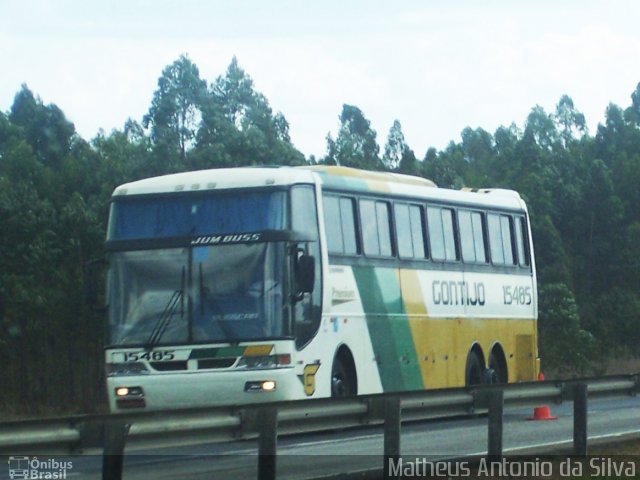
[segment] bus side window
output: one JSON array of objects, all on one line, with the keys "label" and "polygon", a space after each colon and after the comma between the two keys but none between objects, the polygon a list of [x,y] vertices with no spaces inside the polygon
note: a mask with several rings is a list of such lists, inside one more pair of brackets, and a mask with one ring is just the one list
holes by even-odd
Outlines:
[{"label": "bus side window", "polygon": [[325,221],[325,227],[328,249],[329,253],[344,253],[344,244],[342,232],[342,223],[340,220],[339,198],[334,196],[323,196],[324,217]]},{"label": "bus side window", "polygon": [[487,215],[488,220],[488,224],[491,255],[493,264],[502,265],[507,265],[511,266],[516,265],[516,259],[514,253],[514,241],[512,217],[508,215],[500,215],[491,213]]},{"label": "bus side window", "polygon": [[409,211],[409,206],[406,204],[395,203],[394,208],[395,222],[398,253],[401,258],[413,258],[414,254],[413,249],[411,233],[411,229]]},{"label": "bus side window", "polygon": [[458,222],[459,228],[462,259],[466,262],[471,263],[486,263],[485,241],[483,224],[482,219],[482,213],[474,211],[462,210],[458,210]]},{"label": "bus side window", "polygon": [[479,212],[473,212],[471,215],[473,232],[476,261],[479,263],[487,263],[486,248],[485,231],[483,218],[483,214]]},{"label": "bus side window", "polygon": [[410,219],[412,240],[413,240],[413,252],[415,258],[426,258],[424,233],[425,229],[424,222],[424,216],[422,207],[415,205],[411,205],[409,208]]},{"label": "bus side window", "polygon": [[304,295],[302,299],[295,304],[293,313],[295,322],[294,331],[297,348],[301,348],[312,339],[320,326],[321,312],[322,276],[318,220],[316,208],[315,193],[312,187],[304,186],[297,186],[292,189],[291,199],[292,219],[292,230],[303,233],[314,241],[304,243],[304,248],[307,254],[313,256],[315,265],[315,277],[313,291],[308,295]]},{"label": "bus side window", "polygon": [[431,256],[433,260],[445,260],[445,255],[444,240],[443,235],[440,211],[440,208],[431,207],[427,207],[427,217],[429,236]]},{"label": "bus side window", "polygon": [[356,255],[358,252],[356,236],[355,211],[354,203],[353,199],[345,197],[340,197],[340,214],[344,246],[344,254]]},{"label": "bus side window", "polygon": [[376,209],[377,230],[380,247],[380,255],[383,256],[389,257],[393,255],[391,239],[389,205],[387,202],[378,201],[375,203]]},{"label": "bus side window", "polygon": [[502,234],[502,239],[505,262],[505,264],[510,265],[515,265],[516,263],[513,246],[514,242],[513,239],[512,216],[502,215],[500,218]]},{"label": "bus side window", "polygon": [[353,199],[346,197],[341,197],[330,195],[324,195],[323,200],[325,227],[328,249],[329,253],[339,254],[354,255],[358,253],[355,224],[355,211],[353,203]]},{"label": "bus side window", "polygon": [[521,216],[517,216],[515,220],[516,232],[516,242],[518,257],[518,262],[521,267],[525,267],[530,266],[529,251],[527,247],[529,243],[524,240],[528,237],[526,235],[525,218]]},{"label": "bus side window", "polygon": [[368,256],[380,256],[380,246],[378,236],[378,232],[374,201],[370,200],[361,199],[359,203],[361,223],[361,230],[364,254]]},{"label": "bus side window", "polygon": [[394,208],[398,253],[400,257],[409,259],[414,258],[421,259],[425,259],[424,232],[424,223],[422,211],[422,207],[416,205],[412,205],[401,203],[395,203]]},{"label": "bus side window", "polygon": [[458,213],[458,219],[461,249],[461,253],[463,261],[472,263],[476,262],[476,253],[474,244],[473,229],[470,211],[460,210]]},{"label": "bus side window", "polygon": [[458,258],[458,254],[455,241],[455,233],[453,221],[454,218],[452,209],[439,207],[427,206],[427,218],[429,233],[431,255],[434,260],[445,261],[456,261]]},{"label": "bus side window", "polygon": [[361,229],[364,253],[368,256],[378,256],[389,257],[393,255],[393,251],[391,241],[389,203],[382,201],[376,201],[368,199],[361,199],[359,203],[361,223]]},{"label": "bus side window", "polygon": [[454,261],[458,259],[458,254],[456,246],[455,236],[454,217],[453,210],[448,208],[442,208],[442,220],[445,243],[445,252],[447,261]]},{"label": "bus side window", "polygon": [[502,239],[502,233],[500,225],[500,219],[499,215],[490,213],[487,217],[488,228],[491,257],[493,264],[503,265],[505,263]]}]

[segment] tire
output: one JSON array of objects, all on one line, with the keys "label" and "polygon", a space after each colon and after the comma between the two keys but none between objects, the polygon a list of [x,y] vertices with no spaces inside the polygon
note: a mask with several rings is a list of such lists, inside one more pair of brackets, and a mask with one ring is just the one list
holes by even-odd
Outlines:
[{"label": "tire", "polygon": [[486,384],[496,384],[500,383],[497,371],[492,368],[488,368],[484,370],[483,375],[483,383]]},{"label": "tire", "polygon": [[479,385],[483,384],[484,376],[484,370],[480,359],[477,353],[473,351],[469,353],[466,364],[465,375],[465,386]]},{"label": "tire", "polygon": [[492,351],[489,357],[489,365],[488,369],[493,370],[495,373],[496,381],[492,383],[506,384],[508,380],[508,373],[504,362],[496,352]]},{"label": "tire", "polygon": [[356,395],[357,391],[357,386],[355,380],[355,374],[351,370],[351,369],[340,355],[337,355],[333,363],[331,377],[331,397],[348,397]]}]

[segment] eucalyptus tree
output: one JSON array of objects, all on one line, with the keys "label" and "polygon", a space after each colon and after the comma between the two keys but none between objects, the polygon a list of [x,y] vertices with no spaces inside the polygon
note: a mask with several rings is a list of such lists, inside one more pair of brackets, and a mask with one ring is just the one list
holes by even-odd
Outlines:
[{"label": "eucalyptus tree", "polygon": [[327,140],[327,155],[325,159],[325,163],[334,163],[338,165],[373,170],[383,170],[384,166],[379,156],[379,147],[376,140],[376,131],[372,129],[370,122],[359,108],[355,106],[344,104],[340,117],[340,127],[335,142],[329,134]]},{"label": "eucalyptus tree", "polygon": [[572,142],[576,140],[576,134],[587,134],[587,129],[585,116],[575,108],[573,100],[567,95],[563,95],[560,99],[556,107],[556,111],[551,117],[559,129],[559,133],[565,148]]},{"label": "eucalyptus tree", "polygon": [[289,124],[281,112],[274,114],[265,96],[256,90],[252,79],[240,66],[236,57],[233,58],[224,75],[219,76],[210,86],[203,109],[202,124],[198,134],[197,162],[202,166],[233,166],[271,164],[280,164],[295,165],[304,163],[304,156],[292,146],[289,131]]},{"label": "eucalyptus tree", "polygon": [[384,152],[382,158],[382,162],[387,169],[392,171],[398,169],[403,156],[408,148],[399,120],[394,120],[387,136],[387,141],[384,148]]},{"label": "eucalyptus tree", "polygon": [[625,111],[625,118],[632,124],[636,126],[640,127],[640,83],[638,83],[637,87],[631,95],[632,103]]},{"label": "eucalyptus tree", "polygon": [[44,105],[41,99],[35,96],[25,83],[16,95],[8,117],[12,124],[23,129],[25,139],[31,146],[36,156],[43,164],[54,167],[59,166],[65,157],[70,152],[72,139],[75,134],[75,127],[65,116],[61,109],[54,104]]},{"label": "eucalyptus tree", "polygon": [[149,112],[143,117],[143,126],[150,129],[150,135],[156,151],[158,160],[164,168],[171,169],[179,168],[177,160],[184,162],[190,149],[194,146],[202,115],[202,106],[206,92],[206,82],[200,78],[198,67],[184,54],[180,58],[164,69],[158,81],[158,88],[154,93]]}]

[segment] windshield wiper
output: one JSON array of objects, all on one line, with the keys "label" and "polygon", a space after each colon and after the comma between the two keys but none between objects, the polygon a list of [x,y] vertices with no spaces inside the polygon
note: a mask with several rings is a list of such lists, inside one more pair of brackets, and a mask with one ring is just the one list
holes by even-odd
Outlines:
[{"label": "windshield wiper", "polygon": [[180,307],[180,316],[182,320],[184,317],[184,295],[185,273],[185,266],[182,270],[181,288],[173,292],[167,304],[164,309],[162,314],[156,323],[146,344],[146,349],[151,350],[156,346],[157,346],[168,327],[179,305]]}]

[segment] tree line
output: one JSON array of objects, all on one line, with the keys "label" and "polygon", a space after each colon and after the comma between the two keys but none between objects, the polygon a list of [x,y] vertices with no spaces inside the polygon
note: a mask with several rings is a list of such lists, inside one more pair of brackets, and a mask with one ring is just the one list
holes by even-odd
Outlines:
[{"label": "tree line", "polygon": [[392,123],[382,150],[375,131],[359,107],[345,104],[340,113],[336,138],[328,133],[326,155],[307,158],[292,145],[285,115],[273,111],[266,97],[255,89],[252,80],[234,57],[225,73],[210,82],[200,77],[198,67],[185,55],[163,69],[147,114],[139,121],[129,119],[122,128],[84,140],[58,106],[45,103],[24,84],[17,93],[9,112],[0,113],[0,405],[5,415],[36,415],[69,412],[91,412],[105,408],[103,341],[106,317],[86,305],[84,267],[89,260],[102,257],[110,195],[116,185],[137,179],[179,171],[255,165],[299,165],[320,163],[413,174],[433,179],[440,187],[502,187],[518,190],[529,205],[538,268],[540,348],[544,367],[560,373],[595,373],[622,357],[640,357],[640,158],[640,83],[632,93],[630,105],[624,108],[610,103],[596,132],[588,132],[585,120],[569,96],[561,96],[553,113],[535,105],[520,128],[515,123],[499,127],[493,134],[480,128],[464,128],[460,140],[439,151],[430,147],[420,159],[406,143],[399,120]]}]

